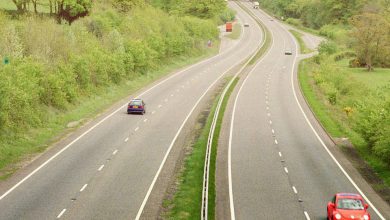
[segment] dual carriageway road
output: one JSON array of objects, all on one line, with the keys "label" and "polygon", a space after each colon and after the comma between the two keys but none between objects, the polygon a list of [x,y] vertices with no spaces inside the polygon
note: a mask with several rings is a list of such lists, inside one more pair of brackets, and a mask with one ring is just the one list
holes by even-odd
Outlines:
[{"label": "dual carriageway road", "polygon": [[[172,152],[180,151],[181,145],[176,143],[180,137],[191,131],[191,126],[207,100],[226,75],[252,55],[264,39],[264,35],[253,19],[235,3],[229,2],[230,7],[235,8],[242,23],[248,23],[250,27],[244,28],[240,39],[228,49],[213,57],[172,74],[142,90],[135,96],[146,100],[146,115],[126,115],[126,101],[117,103],[114,107],[58,143],[43,155],[5,182],[0,184],[0,219],[150,219],[159,210],[153,202],[160,200],[165,192],[164,180],[171,177],[165,170],[174,169],[176,162]],[[287,219],[305,219],[308,215],[312,219],[324,219],[326,204],[333,194],[340,191],[357,192],[355,188],[337,166],[307,122],[297,100],[303,105],[298,89],[295,74],[297,51],[297,43],[283,26],[258,10],[253,10],[248,2],[242,3],[256,15],[272,33],[272,46],[237,88],[231,102],[231,126],[227,128],[231,133],[229,145],[231,163],[222,165],[230,168],[232,173],[226,173],[226,185],[221,188],[230,189],[226,199],[230,208],[223,211],[219,219]],[[284,51],[287,47],[293,50],[293,56],[285,56]],[[380,219],[372,210],[372,219]]]}]

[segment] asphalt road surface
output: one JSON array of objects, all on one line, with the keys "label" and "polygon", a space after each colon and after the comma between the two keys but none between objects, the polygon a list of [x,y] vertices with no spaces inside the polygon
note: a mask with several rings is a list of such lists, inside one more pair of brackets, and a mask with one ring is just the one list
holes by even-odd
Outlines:
[{"label": "asphalt road surface", "polygon": [[[336,192],[358,192],[327,152],[306,120],[294,94],[299,92],[296,81],[294,92],[292,80],[297,80],[293,76],[294,63],[298,52],[295,40],[279,22],[265,15],[262,11],[251,8],[251,3],[243,2],[245,6],[261,19],[271,32],[273,41],[270,50],[249,75],[238,90],[231,121],[232,125],[231,142],[231,185],[230,206],[234,211],[230,216],[241,219],[326,219],[326,206]],[[380,219],[378,215],[370,208],[372,219]],[[292,50],[293,54],[288,56],[283,53],[287,49]]]},{"label": "asphalt road surface", "polygon": [[120,103],[117,109],[107,112],[78,131],[56,144],[52,149],[7,181],[0,184],[0,219],[53,219],[57,218],[74,219],[136,219],[137,213],[141,213],[143,205],[147,199],[153,182],[174,140],[180,133],[180,129],[198,102],[204,95],[218,80],[222,78],[227,70],[243,61],[250,56],[261,43],[262,33],[249,16],[233,5],[237,10],[242,21],[250,24],[252,28],[245,29],[238,43],[228,50],[212,58],[172,75],[140,92],[137,96],[145,100],[147,111],[145,115],[126,115],[126,103]]}]

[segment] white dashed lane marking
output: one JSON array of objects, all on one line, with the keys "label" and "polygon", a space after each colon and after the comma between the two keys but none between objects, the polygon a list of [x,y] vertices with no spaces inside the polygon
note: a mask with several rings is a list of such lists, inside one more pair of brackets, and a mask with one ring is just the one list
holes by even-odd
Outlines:
[{"label": "white dashed lane marking", "polygon": [[298,193],[296,188],[294,187],[296,186],[292,186],[292,188],[295,194],[297,194]]},{"label": "white dashed lane marking", "polygon": [[111,154],[115,155],[118,151],[119,150],[116,150]]},{"label": "white dashed lane marking", "polygon": [[162,107],[161,103],[159,106],[158,104],[158,108],[161,108]]},{"label": "white dashed lane marking", "polygon": [[280,152],[279,151],[279,156],[282,157],[282,153]]},{"label": "white dashed lane marking", "polygon": [[273,128],[271,131],[274,135],[275,133],[274,129]]},{"label": "white dashed lane marking", "polygon": [[288,171],[287,167],[284,167],[285,172],[288,173]]},{"label": "white dashed lane marking", "polygon": [[101,171],[104,167],[106,165],[101,165],[98,170],[99,171]]},{"label": "white dashed lane marking", "polygon": [[270,119],[269,124],[272,124],[272,121]]},{"label": "white dashed lane marking", "polygon": [[133,130],[135,131],[139,130],[139,127],[137,127]]},{"label": "white dashed lane marking", "polygon": [[148,120],[147,118],[142,121],[146,122],[148,121]]},{"label": "white dashed lane marking", "polygon": [[173,94],[169,95],[172,97],[175,95]]},{"label": "white dashed lane marking", "polygon": [[61,218],[61,216],[65,213],[66,209],[63,209],[57,217],[57,219]]},{"label": "white dashed lane marking", "polygon": [[88,184],[85,184],[80,190],[80,192],[84,191]]},{"label": "white dashed lane marking", "polygon": [[270,117],[272,115],[269,113],[267,113],[267,116]]},{"label": "white dashed lane marking", "polygon": [[126,143],[129,139],[128,136],[125,140]]},{"label": "white dashed lane marking", "polygon": [[275,138],[275,144],[278,144],[278,142]]}]

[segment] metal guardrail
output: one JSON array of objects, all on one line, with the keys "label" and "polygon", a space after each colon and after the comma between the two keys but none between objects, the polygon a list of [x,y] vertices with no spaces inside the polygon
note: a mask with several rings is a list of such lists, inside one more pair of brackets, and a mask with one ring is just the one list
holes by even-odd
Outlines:
[{"label": "metal guardrail", "polygon": [[[210,164],[211,152],[216,124],[218,119],[221,107],[224,100],[227,92],[230,88],[234,81],[243,71],[249,64],[252,60],[261,50],[265,44],[267,39],[267,32],[265,28],[261,22],[251,13],[247,11],[248,14],[253,18],[263,31],[264,35],[263,41],[261,45],[259,45],[255,52],[252,55],[245,64],[243,64],[239,71],[235,74],[223,91],[220,97],[216,108],[214,114],[208,137],[205,159],[204,169],[203,182],[202,197],[201,220],[208,220],[208,198],[209,186]],[[238,5],[242,8],[244,7],[235,1],[237,5]]]}]

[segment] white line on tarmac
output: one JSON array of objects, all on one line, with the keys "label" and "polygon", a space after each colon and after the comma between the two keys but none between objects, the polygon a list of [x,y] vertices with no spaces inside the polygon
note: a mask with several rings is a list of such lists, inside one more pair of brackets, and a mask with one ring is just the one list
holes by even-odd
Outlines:
[{"label": "white line on tarmac", "polygon": [[275,144],[278,144],[278,142],[275,138]]},{"label": "white line on tarmac", "polygon": [[172,97],[175,95],[173,94],[169,95]]},{"label": "white line on tarmac", "polygon": [[65,213],[66,209],[63,209],[57,217],[57,219],[61,218],[61,216]]},{"label": "white line on tarmac", "polygon": [[126,143],[129,139],[128,136],[125,140]]},{"label": "white line on tarmac", "polygon": [[306,218],[306,220],[310,220],[309,214],[305,211],[304,210],[304,214]]},{"label": "white line on tarmac", "polygon": [[146,118],[142,121],[147,122],[149,120]]},{"label": "white line on tarmac", "polygon": [[271,130],[273,134],[275,133],[274,129]]},{"label": "white line on tarmac", "polygon": [[104,167],[106,165],[101,165],[98,170],[99,171],[101,171]]},{"label": "white line on tarmac", "polygon": [[284,167],[285,172],[288,173],[288,171],[287,167]]},{"label": "white line on tarmac", "polygon": [[139,130],[139,127],[137,127],[133,130],[135,131]]},{"label": "white line on tarmac", "polygon": [[272,124],[272,121],[270,119],[269,124]]},{"label": "white line on tarmac", "polygon": [[161,103],[159,106],[158,104],[158,108],[161,108],[162,107]]},{"label": "white line on tarmac", "polygon": [[80,192],[84,191],[88,184],[85,184],[80,190]]},{"label": "white line on tarmac", "polygon": [[[294,59],[293,66],[290,73],[291,75],[290,79],[294,97],[297,104],[308,125],[311,129],[320,143],[335,163],[346,177],[359,193],[366,201],[379,217],[380,219],[385,220],[385,219],[363,192],[345,170],[334,156],[330,151],[314,128],[303,109],[297,97],[297,96],[294,85],[294,75],[295,67],[297,63],[297,56],[295,55]],[[298,45],[296,41],[294,36],[283,26],[281,27],[288,33],[290,37],[293,41],[295,45],[295,51],[298,51]]]},{"label": "white line on tarmac", "polygon": [[295,194],[297,194],[298,193],[296,187],[294,186],[292,186],[292,188]]},{"label": "white line on tarmac", "polygon": [[119,150],[116,150],[111,154],[115,155],[118,151]]},{"label": "white line on tarmac", "polygon": [[267,116],[270,117],[272,115],[269,113],[267,113]]},{"label": "white line on tarmac", "polygon": [[[121,106],[102,119],[87,130],[51,157],[42,164],[21,180],[7,191],[0,196],[0,200],[4,199],[4,198],[18,187],[37,172],[44,167],[61,154],[65,151],[75,143],[104,122],[120,111],[129,104],[125,102],[125,104]],[[193,68],[198,66],[203,65],[207,62],[220,57],[225,54],[229,54],[235,47],[232,47],[227,50],[212,57],[192,65],[174,74],[154,85],[149,88],[145,91],[139,94],[135,97],[140,97],[148,93],[161,85],[174,78]],[[240,35],[240,40],[242,39],[242,35]]]},{"label": "white line on tarmac", "polygon": [[282,157],[282,153],[280,152],[279,151],[279,156]]}]

